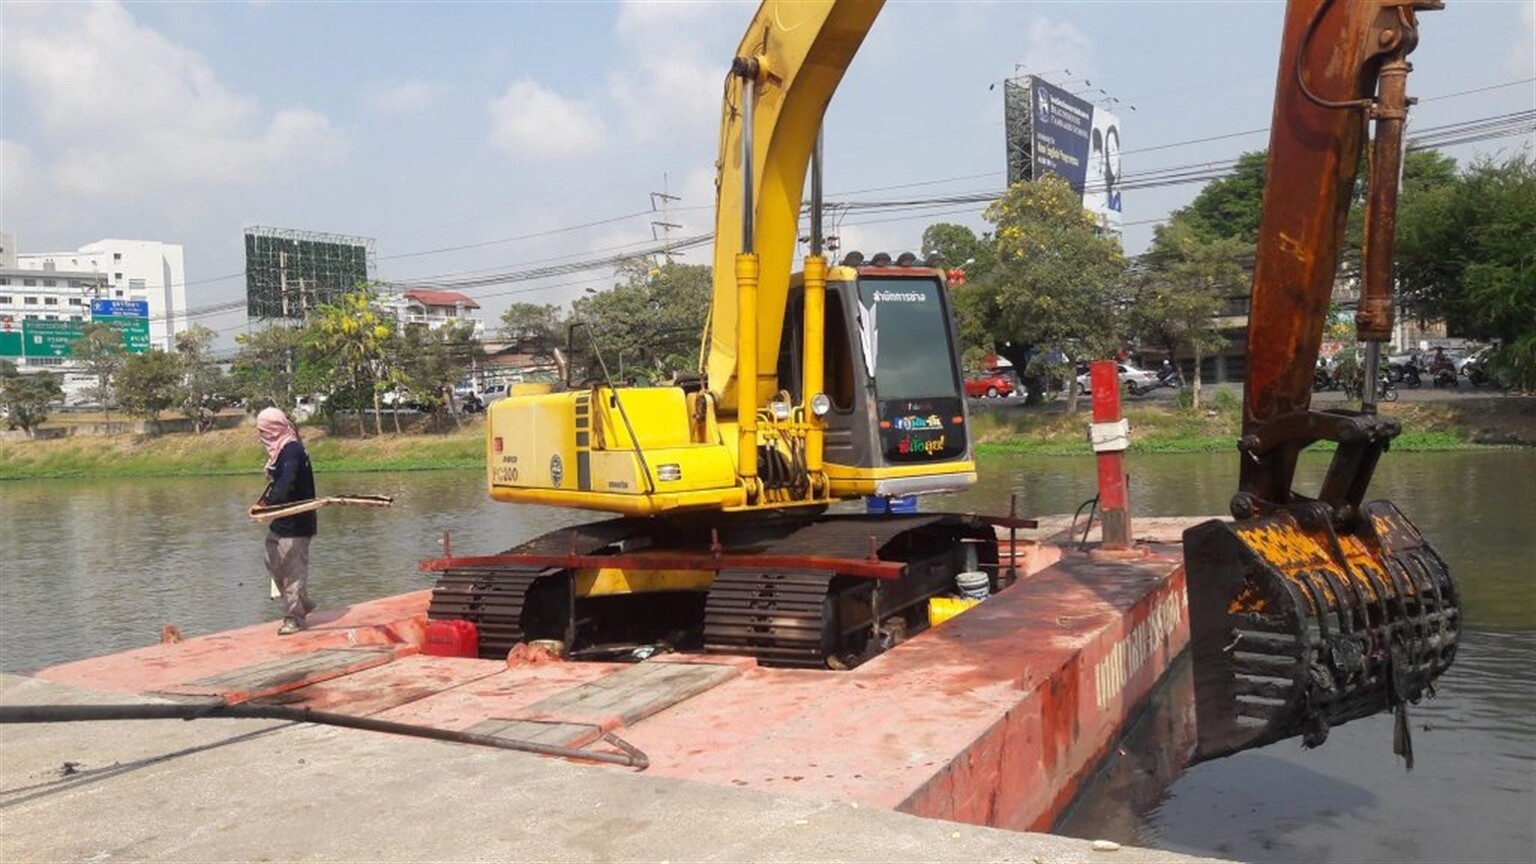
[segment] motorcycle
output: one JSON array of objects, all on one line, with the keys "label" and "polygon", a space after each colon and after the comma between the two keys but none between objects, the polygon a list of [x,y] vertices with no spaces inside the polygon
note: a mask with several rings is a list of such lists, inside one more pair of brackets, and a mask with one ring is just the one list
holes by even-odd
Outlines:
[{"label": "motorcycle", "polygon": [[[1382,372],[1378,377],[1377,397],[1380,402],[1396,402],[1400,395],[1397,386],[1386,372]],[[1357,399],[1363,398],[1363,384],[1365,379],[1363,375],[1356,375],[1342,383],[1346,398]]]},{"label": "motorcycle", "polygon": [[1170,364],[1164,364],[1156,374],[1156,380],[1142,387],[1142,393],[1164,387],[1174,389],[1182,387],[1183,382],[1176,368]]}]

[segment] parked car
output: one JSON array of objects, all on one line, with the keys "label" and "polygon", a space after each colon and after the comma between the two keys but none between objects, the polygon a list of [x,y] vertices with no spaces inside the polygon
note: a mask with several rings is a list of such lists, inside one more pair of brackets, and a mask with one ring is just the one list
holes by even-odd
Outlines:
[{"label": "parked car", "polygon": [[[1128,363],[1117,363],[1118,378],[1121,385],[1134,395],[1153,389],[1159,384],[1158,378],[1155,372],[1138,368]],[[1080,394],[1091,395],[1091,373],[1084,371],[1076,377]]]},{"label": "parked car", "polygon": [[506,382],[495,382],[487,384],[479,396],[483,405],[488,406],[498,400],[507,396],[510,390],[511,384]]},{"label": "parked car", "polygon": [[381,394],[379,400],[382,407],[396,410],[419,411],[421,407],[421,401],[415,394],[399,388],[395,388]]},{"label": "parked car", "polygon": [[964,389],[967,396],[971,398],[994,398],[1012,396],[1016,389],[1016,385],[1011,377],[991,372],[969,374],[964,383]]}]

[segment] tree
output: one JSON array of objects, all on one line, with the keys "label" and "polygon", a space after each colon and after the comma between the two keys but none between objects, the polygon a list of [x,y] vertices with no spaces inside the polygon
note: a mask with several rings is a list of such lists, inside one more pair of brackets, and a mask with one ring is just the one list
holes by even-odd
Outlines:
[{"label": "tree", "polygon": [[153,348],[145,354],[128,356],[114,382],[114,388],[119,404],[131,415],[157,421],[160,413],[177,404],[182,384],[182,367],[178,357],[157,348]]},{"label": "tree", "polygon": [[[388,372],[389,348],[394,329],[394,320],[382,314],[375,304],[375,293],[371,287],[341,295],[334,303],[320,305],[306,333],[310,345],[332,368],[333,404],[339,395],[359,398],[370,392],[377,434],[382,435],[380,395],[390,386]],[[359,417],[359,434],[366,434],[361,411]]]},{"label": "tree", "polygon": [[[618,274],[626,279],[611,290],[574,301],[572,319],[590,326],[593,350],[601,355],[611,374],[624,378],[668,379],[677,374],[697,371],[700,364],[700,342],[707,318],[712,288],[709,266],[671,263],[653,269],[648,260],[639,259],[622,265]],[[593,363],[587,374],[598,378],[602,374]]]},{"label": "tree", "polygon": [[[1034,402],[1045,387],[1037,357],[1069,357],[1077,361],[1109,355],[1120,341],[1117,326],[1117,293],[1126,265],[1117,240],[1101,232],[1097,221],[1083,209],[1079,196],[1061,178],[1049,177],[1037,181],[1015,184],[1004,197],[987,208],[986,218],[997,226],[994,243],[995,264],[985,276],[955,292],[964,337],[989,343],[1024,372]],[[1076,388],[1069,388],[1068,410],[1076,409]]]},{"label": "tree", "polygon": [[178,394],[178,406],[182,413],[194,422],[194,431],[200,435],[211,425],[212,419],[228,402],[229,381],[212,359],[210,349],[216,332],[202,325],[195,326],[176,335],[176,348],[184,382]]},{"label": "tree", "polygon": [[304,330],[283,324],[275,324],[260,330],[236,336],[236,341],[240,348],[232,363],[231,372],[232,386],[249,410],[257,411],[264,407],[275,406],[289,410],[294,406],[296,394],[318,388],[321,376],[314,369],[304,370]]},{"label": "tree", "polygon": [[425,409],[435,414],[446,408],[457,428],[462,426],[453,389],[464,377],[473,364],[484,357],[484,349],[473,336],[473,325],[465,324],[429,328],[418,325],[409,326],[401,332],[404,386],[412,392]]},{"label": "tree", "polygon": [[8,428],[21,428],[31,437],[35,436],[35,430],[48,419],[47,410],[52,403],[62,398],[63,392],[58,380],[55,376],[46,373],[22,375],[18,373],[15,366],[7,362],[0,370],[0,407],[5,408],[5,418]]},{"label": "tree", "polygon": [[1485,158],[1473,164],[1453,183],[1426,190],[1414,208],[1403,215],[1398,222],[1397,277],[1405,305],[1421,318],[1444,318],[1451,333],[1473,339],[1493,341],[1500,345],[1492,363],[1512,384],[1526,390],[1536,385],[1536,241],[1536,163],[1530,153],[1522,153],[1499,165]]},{"label": "tree", "polygon": [[925,255],[929,252],[937,252],[943,255],[945,268],[960,268],[965,270],[967,281],[973,281],[982,277],[992,268],[995,259],[994,248],[990,233],[980,238],[968,227],[950,223],[936,223],[928,227],[923,233],[922,248]]},{"label": "tree", "polygon": [[502,326],[501,335],[520,352],[536,355],[546,355],[564,342],[564,323],[560,307],[548,304],[513,303],[501,315]]},{"label": "tree", "polygon": [[1194,232],[1206,238],[1224,237],[1237,239],[1252,246],[1257,240],[1263,194],[1268,166],[1267,150],[1241,153],[1229,175],[1206,184],[1189,205],[1174,212],[1172,218],[1183,218]]},{"label": "tree", "polygon": [[102,405],[109,421],[114,401],[113,379],[121,368],[127,356],[122,333],[106,324],[92,323],[84,327],[82,337],[71,344],[71,352],[75,361],[84,365],[96,379],[96,386],[87,389],[87,395]]},{"label": "tree", "polygon": [[1128,316],[1132,330],[1144,340],[1162,346],[1172,357],[1180,347],[1191,351],[1194,360],[1193,407],[1199,410],[1201,383],[1200,370],[1204,354],[1220,349],[1227,342],[1219,326],[1219,316],[1228,297],[1244,293],[1247,276],[1243,263],[1251,251],[1251,245],[1238,238],[1203,236],[1186,217],[1177,217],[1156,231],[1153,248],[1144,259],[1146,267],[1131,279],[1133,297]]}]

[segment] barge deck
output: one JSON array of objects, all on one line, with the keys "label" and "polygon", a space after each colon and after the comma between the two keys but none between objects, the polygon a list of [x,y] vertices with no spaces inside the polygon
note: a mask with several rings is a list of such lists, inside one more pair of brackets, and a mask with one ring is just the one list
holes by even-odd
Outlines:
[{"label": "barge deck", "polygon": [[[1179,536],[1190,520],[1141,520],[1137,558],[1114,558],[1076,550],[1058,520],[1043,520],[1039,535],[1014,549],[1025,577],[974,608],[849,671],[762,668],[744,657],[670,654],[631,664],[481,660],[423,655],[429,590],[313,613],[309,630],[281,639],[269,623],[57,666],[5,683],[0,703],[156,701],[282,705],[594,751],[614,752],[611,735],[646,754],[645,773],[367,732],[260,720],[144,721],[5,727],[0,851],[8,858],[140,857],[654,859],[1109,860],[1086,841],[1019,833],[1048,831],[1189,639]],[[1136,849],[1137,860],[1193,860]]]}]

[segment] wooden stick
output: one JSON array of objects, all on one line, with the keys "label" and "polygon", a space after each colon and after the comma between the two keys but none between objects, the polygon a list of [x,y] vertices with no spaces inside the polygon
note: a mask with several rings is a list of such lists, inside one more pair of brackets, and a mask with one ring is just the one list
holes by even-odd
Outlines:
[{"label": "wooden stick", "polygon": [[336,495],[285,504],[251,508],[249,515],[254,521],[263,522],[308,512],[330,505],[344,505],[378,507],[387,507],[392,505],[392,497],[372,495]]}]

